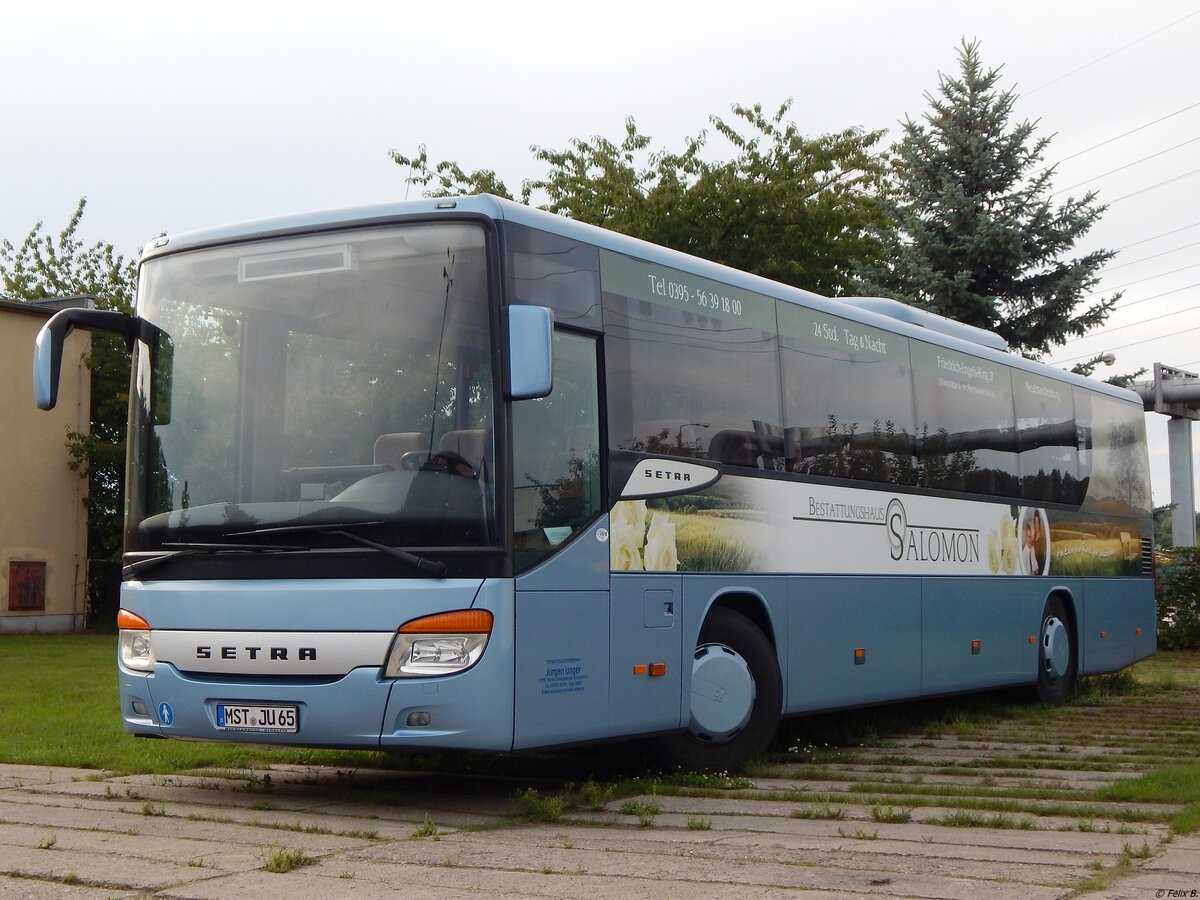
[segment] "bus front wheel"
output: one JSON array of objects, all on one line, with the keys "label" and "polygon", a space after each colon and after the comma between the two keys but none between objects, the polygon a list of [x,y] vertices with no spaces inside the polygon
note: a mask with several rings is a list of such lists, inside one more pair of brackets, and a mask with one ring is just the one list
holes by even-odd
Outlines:
[{"label": "bus front wheel", "polygon": [[761,630],[742,614],[719,607],[711,612],[702,627],[693,657],[690,700],[690,721],[686,731],[655,739],[653,746],[655,756],[672,768],[701,771],[729,771],[737,768],[768,747],[778,727],[782,702],[782,684],[774,647]]},{"label": "bus front wheel", "polygon": [[1037,691],[1039,699],[1044,703],[1052,705],[1061,704],[1070,698],[1074,692],[1077,677],[1078,659],[1076,642],[1065,605],[1060,597],[1054,596],[1047,601],[1042,617],[1039,640]]}]

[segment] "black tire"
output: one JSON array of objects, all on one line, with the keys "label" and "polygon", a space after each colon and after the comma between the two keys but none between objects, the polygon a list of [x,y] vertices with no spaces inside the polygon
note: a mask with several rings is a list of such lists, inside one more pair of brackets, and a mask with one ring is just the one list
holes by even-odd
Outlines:
[{"label": "black tire", "polygon": [[1046,705],[1059,705],[1070,699],[1075,693],[1078,669],[1078,649],[1073,625],[1065,604],[1060,597],[1054,596],[1048,599],[1042,615],[1039,633],[1038,674],[1036,686],[1038,698]]},{"label": "black tire", "polygon": [[719,607],[710,613],[700,632],[694,657],[693,670],[708,654],[722,654],[746,668],[753,683],[753,698],[748,718],[736,731],[714,737],[698,726],[694,718],[689,730],[655,739],[651,744],[653,754],[669,768],[696,771],[733,771],[767,749],[777,732],[782,705],[782,683],[774,647],[761,630],[742,614]]}]

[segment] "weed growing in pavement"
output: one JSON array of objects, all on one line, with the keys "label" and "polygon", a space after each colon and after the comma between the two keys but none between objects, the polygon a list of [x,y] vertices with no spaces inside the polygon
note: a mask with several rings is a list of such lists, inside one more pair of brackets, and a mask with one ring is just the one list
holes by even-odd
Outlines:
[{"label": "weed growing in pavement", "polygon": [[619,811],[623,814],[637,816],[640,827],[648,827],[652,825],[655,817],[662,812],[661,806],[657,803],[635,800],[630,800],[623,803]]},{"label": "weed growing in pavement", "polygon": [[834,807],[829,801],[822,804],[794,809],[790,814],[790,818],[809,820],[843,820],[847,814],[845,808],[840,806]]},{"label": "weed growing in pavement", "polygon": [[277,848],[270,851],[265,867],[268,872],[281,874],[289,872],[296,868],[315,864],[317,859],[307,856],[301,849],[287,850]]},{"label": "weed growing in pavement", "polygon": [[426,817],[414,830],[410,836],[410,839],[417,840],[427,838],[437,838],[439,833],[437,826],[430,817]]}]

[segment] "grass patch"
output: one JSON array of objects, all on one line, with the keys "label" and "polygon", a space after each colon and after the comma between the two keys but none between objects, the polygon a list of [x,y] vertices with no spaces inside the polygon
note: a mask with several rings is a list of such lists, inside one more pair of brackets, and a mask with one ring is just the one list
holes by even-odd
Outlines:
[{"label": "grass patch", "polygon": [[912,818],[911,814],[911,810],[876,804],[872,806],[870,811],[871,817],[875,822],[898,824],[910,822]]},{"label": "grass patch", "polygon": [[1136,778],[1122,780],[1097,790],[1096,795],[1102,799],[1120,802],[1161,803],[1189,803],[1200,801],[1200,760],[1171,764]]},{"label": "grass patch", "polygon": [[662,812],[661,806],[654,802],[634,800],[628,800],[620,808],[621,814],[636,816],[641,827],[648,827],[652,825],[655,817]]},{"label": "grass patch", "polygon": [[840,806],[834,807],[829,801],[824,803],[795,809],[789,814],[791,818],[806,820],[843,820],[847,814],[845,808]]},{"label": "grass patch", "polygon": [[[116,663],[116,635],[87,634],[49,635],[4,635],[0,664],[0,763],[28,765],[48,765],[133,773],[169,773],[212,767],[243,769],[268,766],[273,763],[304,765],[338,765],[350,760],[359,767],[388,767],[388,754],[367,752],[324,751],[243,744],[145,740],[124,733],[120,722]],[[35,692],[22,687],[32,681],[39,686]]]},{"label": "grass patch", "polygon": [[428,838],[437,838],[439,833],[437,826],[431,818],[427,817],[414,829],[409,839],[418,840]]},{"label": "grass patch", "polygon": [[534,788],[528,788],[517,793],[510,803],[510,815],[514,818],[528,822],[556,822],[560,820],[568,805],[567,800],[563,795],[544,796]]},{"label": "grass patch", "polygon": [[1010,815],[1003,813],[998,813],[986,816],[970,810],[956,810],[940,817],[934,817],[927,820],[929,824],[960,828],[1022,829],[1027,831],[1033,827],[1032,823],[1028,820],[1016,820]]},{"label": "grass patch", "polygon": [[1141,803],[1183,804],[1183,808],[1170,818],[1171,832],[1178,834],[1190,833],[1200,829],[1200,759],[1188,762],[1171,764],[1136,778],[1122,780],[1097,790],[1096,795],[1103,799],[1116,802]]},{"label": "grass patch", "polygon": [[299,867],[317,864],[318,860],[305,854],[302,850],[298,849],[291,850],[275,849],[270,852],[265,867],[267,871],[280,874],[289,872]]}]

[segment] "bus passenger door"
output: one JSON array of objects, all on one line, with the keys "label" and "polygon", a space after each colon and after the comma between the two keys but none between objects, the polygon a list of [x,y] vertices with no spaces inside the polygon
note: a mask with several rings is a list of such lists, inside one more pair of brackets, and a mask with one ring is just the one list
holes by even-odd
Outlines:
[{"label": "bus passenger door", "polygon": [[608,517],[602,514],[597,341],[589,336],[557,331],[553,340],[553,390],[547,397],[515,401],[512,405],[512,507],[516,577],[515,612],[515,647],[514,748],[532,748],[611,735],[609,723],[609,582]]}]

